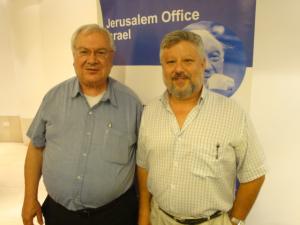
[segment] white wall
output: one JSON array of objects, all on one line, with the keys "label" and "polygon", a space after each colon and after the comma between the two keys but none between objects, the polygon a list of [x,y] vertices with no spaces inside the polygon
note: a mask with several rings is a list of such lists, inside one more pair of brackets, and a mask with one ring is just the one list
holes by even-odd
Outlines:
[{"label": "white wall", "polygon": [[91,1],[79,0],[74,1],[72,0],[43,0],[40,5],[41,25],[43,52],[43,59],[45,67],[45,74],[47,78],[47,82],[52,86],[63,80],[68,78],[74,75],[72,63],[73,63],[70,44],[70,37],[76,28],[83,24],[90,23],[97,23],[97,19],[96,0]]},{"label": "white wall", "polygon": [[[7,8],[7,6],[4,1],[0,1],[0,60],[0,115],[14,115],[18,109],[17,108],[17,103],[16,98],[17,100],[16,87],[16,80],[14,68],[14,63],[13,50],[11,40],[11,23],[9,18],[9,14]],[[16,99],[13,102],[12,99]]]},{"label": "white wall", "polygon": [[[298,142],[300,135],[298,128],[300,124],[300,96],[297,89],[300,82],[299,54],[300,50],[299,41],[300,31],[298,23],[300,19],[300,2],[296,0],[257,0],[257,8],[254,55],[254,65],[252,69],[247,71],[246,80],[235,97],[245,108],[249,110],[267,156],[269,167],[267,178],[258,200],[248,219],[248,225],[294,225],[299,223],[300,196],[298,192],[300,184],[298,173],[300,166],[297,160],[300,156],[299,150],[300,146]],[[1,0],[5,3],[0,5],[0,54],[1,58],[0,63],[0,114],[19,115],[32,118],[43,96],[48,89],[57,83],[73,75],[72,58],[69,41],[72,31],[83,23],[97,23],[97,0],[19,0],[7,1]],[[113,71],[113,75],[135,89],[144,101],[148,101],[153,97],[159,95],[164,88],[161,80],[159,67],[116,67]],[[18,99],[19,102],[8,101],[5,95],[12,99]]]},{"label": "white wall", "polygon": [[18,80],[19,99],[18,110],[13,114],[21,114],[22,117],[28,118],[33,116],[39,105],[42,97],[48,89],[63,80],[74,75],[72,63],[72,57],[70,47],[70,37],[73,31],[80,25],[86,23],[97,23],[97,17],[96,0],[92,1],[76,0],[78,1],[66,0],[62,1],[56,0],[15,0],[6,2],[12,23],[12,41],[14,45],[15,65],[15,74]]},{"label": "white wall", "polygon": [[299,92],[300,76],[300,58],[299,54],[300,50],[300,41],[299,43],[300,30],[299,26],[300,16],[299,12],[300,4],[299,0],[289,0],[285,1],[275,0],[258,0],[257,5],[256,25],[254,59],[254,68],[255,72],[253,75],[251,95],[251,114],[256,126],[259,135],[266,152],[269,166],[269,171],[266,181],[256,205],[248,219],[249,224],[276,225],[294,225],[300,223],[300,216],[299,212],[300,206],[300,174],[299,176],[300,166],[299,162],[300,154],[300,134],[299,130],[300,122],[300,96]]},{"label": "white wall", "polygon": [[14,65],[14,69],[16,80],[15,87],[16,85],[17,103],[18,110],[13,114],[27,117],[32,117],[32,109],[36,109],[41,100],[40,96],[35,93],[44,93],[45,76],[43,72],[43,67],[41,38],[40,8],[39,1],[31,1],[8,1],[7,8],[9,13],[11,24],[10,26],[11,30],[11,41],[13,45]]}]

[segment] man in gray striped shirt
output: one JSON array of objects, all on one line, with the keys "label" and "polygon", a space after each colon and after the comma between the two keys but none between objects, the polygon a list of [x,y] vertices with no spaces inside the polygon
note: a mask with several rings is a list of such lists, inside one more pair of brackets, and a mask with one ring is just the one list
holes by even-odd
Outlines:
[{"label": "man in gray striped shirt", "polygon": [[[137,96],[127,87],[109,77],[115,51],[115,45],[109,32],[95,24],[81,26],[74,34],[72,38],[73,65],[77,76],[63,82],[50,90],[46,95],[27,133],[31,140],[27,153],[25,165],[25,195],[22,214],[24,225],[33,225],[33,219],[37,216],[38,223],[42,225],[44,216],[46,225],[135,225],[137,218],[137,198],[133,185],[135,170],[135,152],[142,105]],[[38,199],[38,185],[42,174],[48,195],[41,208]]]},{"label": "man in gray striped shirt", "polygon": [[[206,62],[202,41],[198,35],[188,31],[174,31],[166,35],[162,41],[160,48],[160,59],[163,71],[163,79],[167,89],[163,95],[146,106],[143,113],[139,134],[137,158],[139,188],[140,194],[139,225],[178,225],[182,224],[221,225],[242,225],[254,202],[263,183],[265,174],[264,156],[248,116],[233,100],[205,89],[203,79]],[[237,178],[240,183],[236,191],[236,184]]]}]

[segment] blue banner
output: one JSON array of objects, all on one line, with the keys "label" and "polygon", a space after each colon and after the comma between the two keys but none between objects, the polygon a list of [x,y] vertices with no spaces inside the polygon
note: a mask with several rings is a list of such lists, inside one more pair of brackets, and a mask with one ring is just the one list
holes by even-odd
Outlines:
[{"label": "blue banner", "polygon": [[211,89],[230,97],[239,86],[243,78],[246,67],[252,67],[253,58],[254,26],[256,0],[164,0],[99,0],[102,8],[103,22],[104,26],[111,31],[116,42],[117,52],[115,59],[115,65],[159,65],[159,48],[160,42],[164,35],[170,31],[186,29],[197,33],[202,37],[205,46],[210,46],[215,45],[218,50],[219,54],[210,53],[211,49],[206,49],[209,63],[210,71],[206,70],[206,86]]}]

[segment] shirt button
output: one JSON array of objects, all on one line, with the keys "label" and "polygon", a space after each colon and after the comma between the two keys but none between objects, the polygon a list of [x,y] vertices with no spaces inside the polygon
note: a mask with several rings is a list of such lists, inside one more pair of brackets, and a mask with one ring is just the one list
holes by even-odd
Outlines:
[{"label": "shirt button", "polygon": [[87,114],[92,115],[94,113],[91,111]]},{"label": "shirt button", "polygon": [[77,179],[80,180],[82,179],[81,176],[77,176]]},{"label": "shirt button", "polygon": [[87,156],[87,153],[85,153],[81,154],[85,157]]}]

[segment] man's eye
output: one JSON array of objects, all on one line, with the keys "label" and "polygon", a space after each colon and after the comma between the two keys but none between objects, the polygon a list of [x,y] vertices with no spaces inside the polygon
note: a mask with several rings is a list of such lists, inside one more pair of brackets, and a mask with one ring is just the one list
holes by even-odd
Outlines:
[{"label": "man's eye", "polygon": [[102,55],[106,55],[107,53],[107,51],[97,51],[96,54],[101,56]]},{"label": "man's eye", "polygon": [[88,53],[88,51],[86,50],[80,50],[79,53],[81,55],[87,55]]},{"label": "man's eye", "polygon": [[170,60],[166,61],[166,64],[174,64],[176,62],[173,60]]},{"label": "man's eye", "polygon": [[191,63],[195,61],[192,59],[185,59],[184,62],[187,63]]}]

